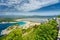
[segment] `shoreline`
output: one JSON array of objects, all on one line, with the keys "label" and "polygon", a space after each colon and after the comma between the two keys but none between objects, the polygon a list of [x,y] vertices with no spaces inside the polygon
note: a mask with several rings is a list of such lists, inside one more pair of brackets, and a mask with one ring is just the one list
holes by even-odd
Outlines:
[{"label": "shoreline", "polygon": [[40,23],[33,22],[29,21],[22,21],[27,23],[23,26],[15,26],[17,25],[11,26],[14,28],[10,29],[12,27],[10,26],[7,28],[3,30],[2,29],[1,35],[6,35],[10,33],[13,29],[16,29],[16,27],[24,29],[26,29],[32,26],[36,25],[40,25]]}]

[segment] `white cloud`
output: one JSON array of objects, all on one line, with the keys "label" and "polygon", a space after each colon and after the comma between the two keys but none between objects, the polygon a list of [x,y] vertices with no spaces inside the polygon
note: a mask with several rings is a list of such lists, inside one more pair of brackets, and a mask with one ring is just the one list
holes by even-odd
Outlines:
[{"label": "white cloud", "polygon": [[[38,9],[46,6],[54,4],[59,2],[59,0],[7,0],[5,4],[7,4],[5,5],[9,7],[14,6],[15,9],[21,11],[30,11]],[[25,3],[28,1],[29,1],[29,3]]]},{"label": "white cloud", "polygon": [[8,0],[5,2],[11,5],[15,4],[19,4],[22,0]]},{"label": "white cloud", "polygon": [[30,3],[26,4],[28,3],[26,3],[21,6],[20,5],[16,6],[15,6],[18,10],[27,11],[35,10],[42,7],[46,6],[57,3],[59,1],[57,0],[47,0],[41,1],[33,0],[29,0]]}]

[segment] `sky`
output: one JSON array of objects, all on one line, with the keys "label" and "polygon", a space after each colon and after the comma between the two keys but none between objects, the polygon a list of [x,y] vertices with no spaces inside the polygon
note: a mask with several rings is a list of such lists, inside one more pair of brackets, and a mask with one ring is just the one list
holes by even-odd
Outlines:
[{"label": "sky", "polygon": [[28,15],[26,16],[33,15],[38,15],[43,16],[56,15],[60,15],[60,0],[0,0],[0,16],[3,15]]}]

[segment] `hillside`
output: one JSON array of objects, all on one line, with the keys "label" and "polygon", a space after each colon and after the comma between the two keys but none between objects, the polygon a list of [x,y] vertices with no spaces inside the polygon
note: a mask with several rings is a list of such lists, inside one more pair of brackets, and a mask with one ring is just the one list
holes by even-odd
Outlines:
[{"label": "hillside", "polygon": [[0,40],[57,40],[58,31],[57,24],[56,20],[49,20],[49,22],[48,23],[44,23],[40,25],[36,25],[27,29],[23,29],[17,28],[15,29],[7,35],[2,37],[0,37]]}]

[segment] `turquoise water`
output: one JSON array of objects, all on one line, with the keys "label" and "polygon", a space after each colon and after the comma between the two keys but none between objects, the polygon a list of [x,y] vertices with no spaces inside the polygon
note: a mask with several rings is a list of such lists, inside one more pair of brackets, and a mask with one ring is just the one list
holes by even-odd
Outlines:
[{"label": "turquoise water", "polygon": [[18,22],[19,26],[23,26],[27,23],[25,22],[21,21],[23,22]]},{"label": "turquoise water", "polygon": [[[10,26],[15,25],[15,23],[7,23],[3,24],[0,24],[0,37],[1,35],[2,30],[3,30],[9,27]],[[22,21],[20,22],[18,22],[16,23],[20,25],[18,26],[23,26],[27,23]]]}]

